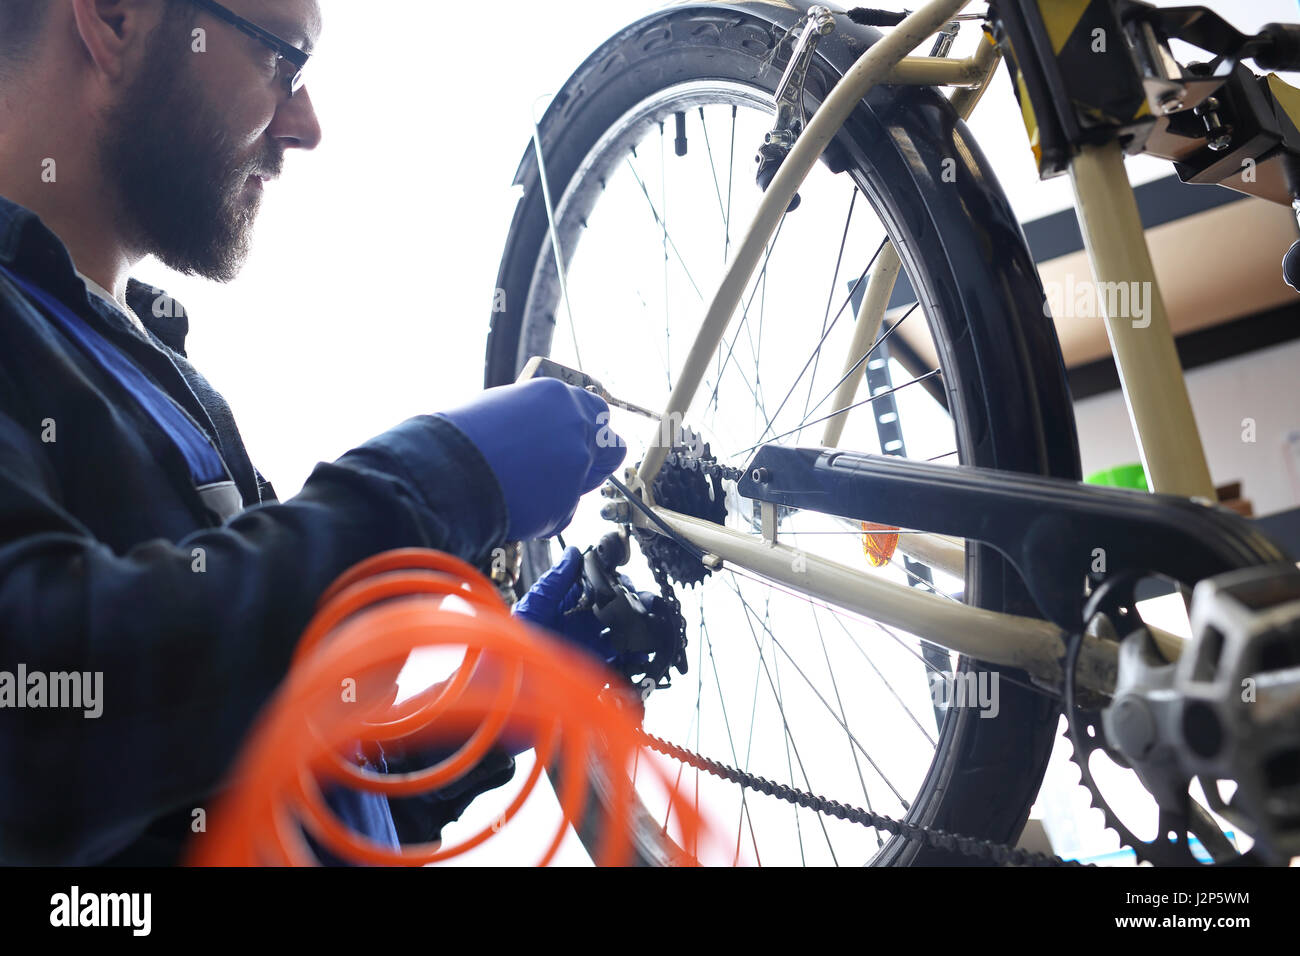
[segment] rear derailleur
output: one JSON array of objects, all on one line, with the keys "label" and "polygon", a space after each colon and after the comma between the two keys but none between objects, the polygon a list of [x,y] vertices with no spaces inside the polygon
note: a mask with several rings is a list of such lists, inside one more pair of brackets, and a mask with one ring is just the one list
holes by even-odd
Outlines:
[{"label": "rear derailleur", "polygon": [[583,553],[582,597],[571,613],[589,609],[604,628],[603,636],[614,656],[609,665],[623,675],[632,687],[638,689],[643,701],[654,691],[669,688],[669,671],[674,668],[683,675],[687,672],[685,625],[678,603],[669,588],[662,597],[637,591],[631,581],[617,570],[631,558],[627,530],[621,529],[605,534],[598,544]]}]

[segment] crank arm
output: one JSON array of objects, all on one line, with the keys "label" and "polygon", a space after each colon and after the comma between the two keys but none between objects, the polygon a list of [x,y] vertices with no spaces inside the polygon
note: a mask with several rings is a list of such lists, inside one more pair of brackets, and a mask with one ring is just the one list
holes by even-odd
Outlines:
[{"label": "crank arm", "polygon": [[947,466],[831,449],[768,446],[761,447],[737,489],[741,495],[762,502],[981,541],[998,550],[1014,565],[1043,616],[1071,634],[1082,627],[1086,578],[1091,573],[1161,574],[1182,582],[1193,582],[1234,569],[1294,560],[1247,521],[1234,513],[1180,497],[1103,488],[1070,481],[964,466]]}]

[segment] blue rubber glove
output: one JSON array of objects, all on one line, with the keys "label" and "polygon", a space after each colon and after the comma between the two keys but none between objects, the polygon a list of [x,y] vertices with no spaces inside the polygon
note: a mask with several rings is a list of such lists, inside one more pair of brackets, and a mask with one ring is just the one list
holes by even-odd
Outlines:
[{"label": "blue rubber glove", "polygon": [[[573,546],[567,548],[559,562],[539,578],[526,595],[514,606],[514,616],[546,629],[595,656],[605,663],[613,663],[619,668],[630,668],[629,673],[636,673],[637,666],[644,666],[649,658],[644,654],[630,654],[620,657],[611,644],[611,638],[590,608],[575,614],[567,614],[580,600],[582,593],[583,554]],[[667,614],[661,596],[647,591],[639,591],[638,596],[645,607],[661,618]],[[632,581],[624,575],[619,576],[628,590],[635,590]]]},{"label": "blue rubber glove", "polygon": [[568,526],[581,496],[599,486],[623,461],[627,447],[608,425],[609,409],[603,398],[553,379],[538,379],[488,390],[469,405],[439,414],[477,446],[496,476],[504,495],[509,517],[508,540],[525,541],[549,536]]},{"label": "blue rubber glove", "polygon": [[578,603],[582,593],[583,554],[578,548],[570,546],[565,551],[560,561],[540,577],[513,609],[513,615],[545,629],[605,660],[609,658],[610,651],[601,638],[602,626],[590,608],[571,615],[565,614]]}]

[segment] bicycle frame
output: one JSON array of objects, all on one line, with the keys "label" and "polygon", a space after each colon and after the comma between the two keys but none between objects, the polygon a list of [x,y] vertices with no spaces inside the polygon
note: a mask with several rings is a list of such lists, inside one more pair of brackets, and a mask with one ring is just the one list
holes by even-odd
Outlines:
[{"label": "bicycle frame", "polygon": [[[1149,283],[1152,304],[1141,324],[1106,313],[1105,321],[1131,422],[1152,490],[1214,501],[1215,493],[1119,143],[1083,148],[1070,168],[1086,248],[1096,281]],[[790,590],[900,628],[925,640],[990,663],[1019,668],[1045,682],[1060,683],[1064,633],[1050,622],[974,608],[787,547],[778,541],[774,507],[765,503],[762,539],[654,506],[649,490],[668,453],[665,443],[654,441],[631,482],[670,529],[714,557],[776,581]],[[914,57],[907,54],[953,19],[970,0],[929,0],[868,49],[828,94],[776,173],[709,306],[662,415],[662,422],[682,421],[779,220],[817,160],[858,103],[877,84],[958,86],[951,103],[963,119],[970,115],[1000,60],[991,39],[970,58]],[[851,368],[873,343],[898,270],[896,253],[888,243],[863,299],[845,370]],[[1078,682],[1089,689],[1105,693],[1113,689],[1117,644],[1089,637],[1081,652]],[[840,410],[827,424],[823,444],[836,445],[860,378],[851,375],[836,394],[834,408]],[[1183,640],[1171,634],[1152,631],[1164,654],[1177,657]],[[936,536],[915,546],[952,550],[951,542]],[[636,523],[654,530],[647,518],[637,513]]]}]

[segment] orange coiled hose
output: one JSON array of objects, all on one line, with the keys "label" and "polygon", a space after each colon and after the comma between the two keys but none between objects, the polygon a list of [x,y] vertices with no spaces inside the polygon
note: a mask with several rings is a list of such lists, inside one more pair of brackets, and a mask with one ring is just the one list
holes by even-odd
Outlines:
[{"label": "orange coiled hose", "polygon": [[[626,822],[633,792],[628,769],[637,760],[654,771],[667,791],[685,846],[697,845],[704,829],[695,809],[679,797],[665,770],[640,750],[637,715],[622,699],[621,682],[582,652],[512,618],[491,584],[468,564],[439,552],[409,549],[381,554],[350,569],[328,589],[297,647],[289,674],[259,719],[206,830],[195,839],[189,861],[197,865],[310,865],[317,862],[303,831],[342,860],[369,865],[426,865],[458,856],[500,833],[532,794],[543,769],[559,763],[562,818],[539,864],[552,861],[568,828],[587,802],[588,765],[598,762],[611,790],[610,820],[596,861],[607,866],[626,863],[630,849]],[[501,817],[474,835],[450,847],[432,843],[391,848],[349,829],[325,804],[320,784],[325,780],[388,796],[405,797],[446,787],[472,770],[507,731],[511,739],[533,742],[537,756],[531,772]],[[343,756],[358,744],[399,740],[457,750],[433,766],[414,773],[384,774],[364,769]],[[398,703],[397,675],[412,650],[435,647],[464,649],[460,665],[451,677]]]}]

